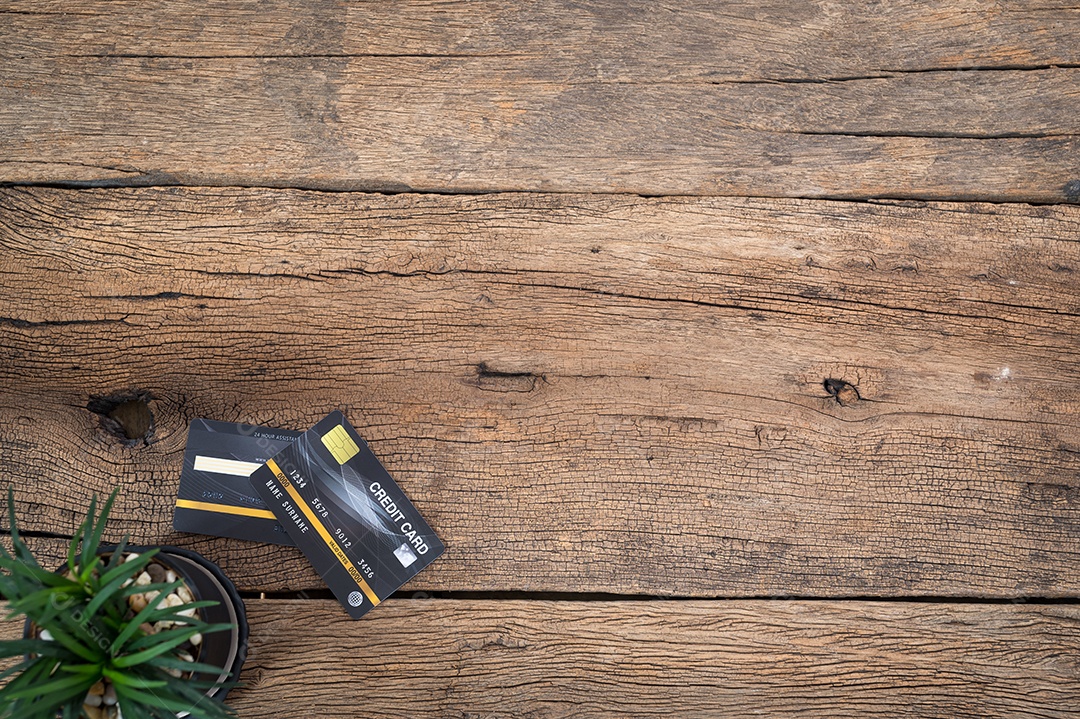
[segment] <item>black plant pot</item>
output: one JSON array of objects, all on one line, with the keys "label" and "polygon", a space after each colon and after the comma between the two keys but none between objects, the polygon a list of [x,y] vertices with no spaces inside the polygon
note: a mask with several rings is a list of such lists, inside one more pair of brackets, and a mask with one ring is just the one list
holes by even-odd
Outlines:
[{"label": "black plant pot", "polygon": [[[198,658],[200,662],[222,667],[222,671],[216,676],[203,673],[196,674],[195,679],[219,682],[236,681],[246,658],[249,632],[244,603],[235,586],[225,575],[217,565],[196,552],[178,547],[160,545],[156,547],[148,546],[125,546],[124,552],[142,553],[157,548],[159,552],[154,560],[173,570],[185,581],[196,600],[215,600],[217,605],[201,609],[202,619],[208,623],[227,623],[236,625],[233,630],[204,635]],[[206,692],[211,697],[221,702],[229,691],[229,687],[217,687]],[[110,554],[116,546],[102,546],[99,554]],[[32,625],[28,619],[24,629],[24,636],[30,636]],[[63,572],[67,565],[56,570]]]},{"label": "black plant pot", "polygon": [[[204,621],[211,623],[228,623],[236,625],[234,630],[212,633],[204,636],[198,659],[204,663],[222,667],[222,672],[216,677],[203,674],[196,675],[198,679],[220,682],[237,680],[247,653],[249,628],[247,623],[245,606],[235,586],[225,575],[217,565],[196,552],[172,546],[161,546],[160,551],[155,558],[170,566],[186,581],[196,600],[215,600],[219,605],[202,609]],[[212,697],[221,701],[228,692],[228,687],[219,687],[207,692]],[[131,547],[124,551],[143,552],[153,547]]]}]

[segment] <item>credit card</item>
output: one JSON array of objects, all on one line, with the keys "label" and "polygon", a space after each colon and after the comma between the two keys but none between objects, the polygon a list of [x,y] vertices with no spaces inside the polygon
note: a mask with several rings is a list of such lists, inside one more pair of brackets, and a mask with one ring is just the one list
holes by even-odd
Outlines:
[{"label": "credit card", "polygon": [[253,471],[299,436],[301,432],[195,418],[190,425],[173,522],[174,530],[255,541],[290,545],[294,542],[264,501],[252,488],[248,478]]},{"label": "credit card", "polygon": [[334,411],[252,473],[250,482],[332,590],[352,618],[362,617],[443,553],[444,545],[340,411]]}]

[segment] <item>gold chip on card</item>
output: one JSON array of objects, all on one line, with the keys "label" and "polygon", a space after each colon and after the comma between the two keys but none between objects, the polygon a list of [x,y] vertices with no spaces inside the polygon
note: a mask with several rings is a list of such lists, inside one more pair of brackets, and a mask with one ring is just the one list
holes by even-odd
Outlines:
[{"label": "gold chip on card", "polygon": [[347,432],[343,426],[339,424],[321,437],[322,442],[329,450],[333,456],[339,463],[343,465],[354,456],[359,453],[360,449]]}]

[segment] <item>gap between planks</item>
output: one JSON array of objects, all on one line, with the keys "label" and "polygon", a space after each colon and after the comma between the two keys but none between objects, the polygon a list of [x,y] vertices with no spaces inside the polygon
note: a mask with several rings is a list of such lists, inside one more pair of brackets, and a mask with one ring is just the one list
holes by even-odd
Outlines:
[{"label": "gap between planks", "polygon": [[938,194],[894,192],[870,195],[862,194],[786,194],[782,196],[766,194],[710,192],[643,192],[595,189],[584,191],[569,189],[508,189],[403,188],[397,184],[381,185],[362,180],[336,180],[329,182],[312,182],[308,181],[240,183],[227,178],[218,184],[203,177],[201,182],[183,182],[154,171],[143,173],[135,177],[94,180],[50,181],[0,181],[0,188],[12,188],[70,190],[112,190],[166,188],[252,190],[276,190],[347,195],[352,194],[367,194],[391,197],[409,195],[459,197],[498,195],[534,196],[541,197],[554,195],[654,199],[677,199],[682,198],[811,201],[895,205],[918,207],[936,203],[963,203],[1008,206],[1075,206],[1080,204],[1080,181],[1076,181],[1076,199],[1053,200],[1025,199],[987,199],[975,194]]}]

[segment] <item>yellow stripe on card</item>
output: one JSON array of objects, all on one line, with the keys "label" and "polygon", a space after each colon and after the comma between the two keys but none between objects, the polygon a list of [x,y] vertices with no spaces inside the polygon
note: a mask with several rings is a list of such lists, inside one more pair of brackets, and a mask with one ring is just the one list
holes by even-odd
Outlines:
[{"label": "yellow stripe on card", "polygon": [[271,519],[277,519],[271,510],[265,510],[189,500],[182,499],[178,499],[176,503],[177,507],[181,508],[244,516]]}]

